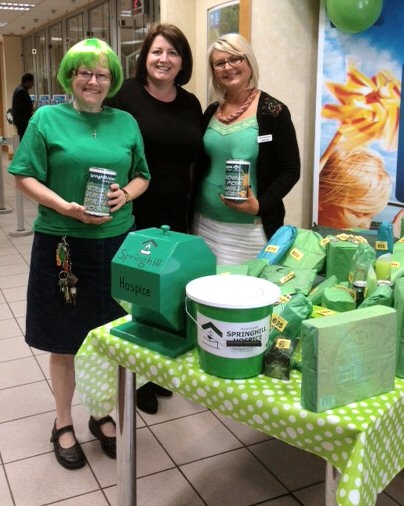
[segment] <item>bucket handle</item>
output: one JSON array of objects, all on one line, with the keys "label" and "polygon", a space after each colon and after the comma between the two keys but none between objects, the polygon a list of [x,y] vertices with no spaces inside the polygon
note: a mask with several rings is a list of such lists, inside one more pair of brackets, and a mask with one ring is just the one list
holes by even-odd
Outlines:
[{"label": "bucket handle", "polygon": [[185,310],[187,314],[196,325],[199,330],[203,333],[204,337],[208,337],[206,332],[193,316],[191,314],[189,310],[188,309],[188,297],[185,297]]}]

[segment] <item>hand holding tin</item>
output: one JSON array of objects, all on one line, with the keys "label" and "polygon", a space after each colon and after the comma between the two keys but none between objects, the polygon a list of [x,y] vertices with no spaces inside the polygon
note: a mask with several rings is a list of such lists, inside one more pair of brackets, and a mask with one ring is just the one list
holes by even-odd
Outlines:
[{"label": "hand holding tin", "polygon": [[259,203],[252,190],[251,187],[248,187],[247,192],[247,199],[243,200],[233,200],[227,199],[224,195],[220,195],[222,202],[228,207],[243,213],[250,214],[254,216],[258,215],[259,211]]}]

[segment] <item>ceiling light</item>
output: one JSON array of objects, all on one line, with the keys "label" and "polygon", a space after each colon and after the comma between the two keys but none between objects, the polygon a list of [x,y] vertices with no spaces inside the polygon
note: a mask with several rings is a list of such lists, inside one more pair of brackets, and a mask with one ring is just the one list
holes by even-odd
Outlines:
[{"label": "ceiling light", "polygon": [[24,11],[27,11],[35,7],[35,4],[22,3],[10,2],[0,2],[0,10]]}]

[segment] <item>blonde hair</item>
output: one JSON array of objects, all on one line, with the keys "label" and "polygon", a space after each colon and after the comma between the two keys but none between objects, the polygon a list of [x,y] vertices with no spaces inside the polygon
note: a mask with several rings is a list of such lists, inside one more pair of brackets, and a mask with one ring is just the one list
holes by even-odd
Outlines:
[{"label": "blonde hair", "polygon": [[225,90],[216,79],[215,72],[213,71],[212,58],[214,51],[223,51],[235,56],[241,56],[245,57],[251,70],[250,87],[258,87],[259,73],[258,64],[250,44],[244,37],[236,33],[230,33],[221,36],[214,42],[210,46],[208,50],[209,88],[210,93],[213,98],[223,104],[225,97]]},{"label": "blonde hair", "polygon": [[357,213],[374,216],[383,210],[389,201],[392,187],[390,178],[384,167],[384,161],[377,152],[367,149],[359,148],[351,151],[337,150],[332,153],[320,173],[319,190],[319,207],[326,216],[328,206],[338,207],[342,210],[347,209],[353,210]]}]

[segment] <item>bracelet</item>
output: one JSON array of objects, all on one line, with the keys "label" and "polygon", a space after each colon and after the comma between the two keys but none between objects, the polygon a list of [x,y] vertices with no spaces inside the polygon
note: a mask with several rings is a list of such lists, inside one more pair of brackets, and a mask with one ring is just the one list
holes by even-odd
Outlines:
[{"label": "bracelet", "polygon": [[123,192],[125,196],[126,202],[126,204],[132,201],[133,200],[131,196],[126,190],[125,188],[121,188],[121,189]]}]

